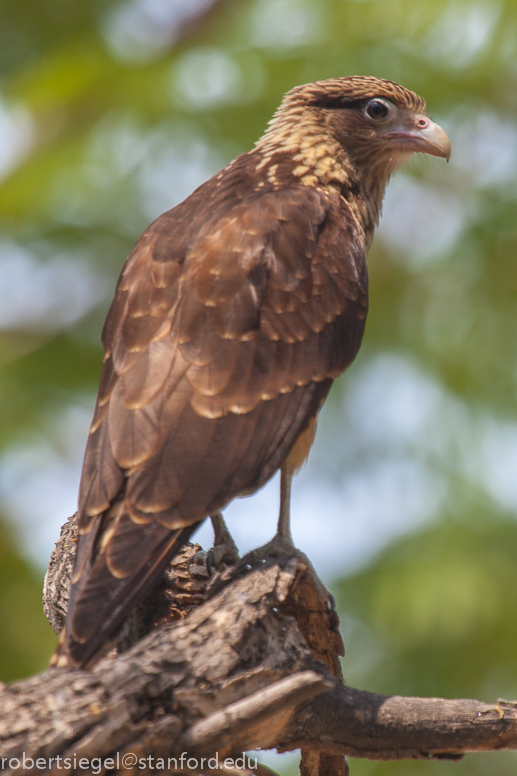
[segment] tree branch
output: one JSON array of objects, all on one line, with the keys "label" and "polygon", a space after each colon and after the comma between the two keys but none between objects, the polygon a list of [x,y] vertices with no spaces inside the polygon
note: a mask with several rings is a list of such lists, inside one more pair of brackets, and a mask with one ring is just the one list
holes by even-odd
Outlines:
[{"label": "tree branch", "polygon": [[[242,757],[242,753],[255,748],[302,749],[305,773],[345,774],[345,755],[381,760],[447,758],[456,759],[467,751],[517,749],[517,703],[502,702],[494,706],[471,700],[422,699],[380,695],[344,687],[338,672],[338,655],[342,650],[336,615],[323,607],[301,560],[265,566],[227,584],[216,596],[205,598],[208,580],[204,568],[187,564],[198,548],[189,544],[170,567],[158,593],[136,612],[119,642],[117,651],[100,662],[92,672],[57,670],[0,688],[0,765],[8,772],[18,769],[16,758],[44,758],[44,767],[24,768],[24,774],[78,772],[80,758],[114,758],[113,770],[132,770],[115,759],[130,753],[140,762],[134,766],[138,773],[156,772],[156,762],[162,757],[165,769],[178,772],[233,774],[258,773],[243,762],[242,766],[211,767],[208,758]],[[72,518],[64,527],[49,568],[45,588],[45,609],[51,622],[61,626],[66,608],[68,579],[74,547],[75,523]],[[194,769],[180,760],[182,753],[207,764]],[[58,756],[71,759],[68,770],[55,761]]]},{"label": "tree branch", "polygon": [[339,687],[315,700],[295,715],[287,731],[285,741],[280,744],[279,751],[289,750],[302,745],[357,757],[378,760],[427,759],[460,759],[465,752],[510,750],[517,749],[517,703],[500,700],[497,705],[483,703],[475,700],[450,700],[438,698],[420,698],[381,695],[345,687]]}]

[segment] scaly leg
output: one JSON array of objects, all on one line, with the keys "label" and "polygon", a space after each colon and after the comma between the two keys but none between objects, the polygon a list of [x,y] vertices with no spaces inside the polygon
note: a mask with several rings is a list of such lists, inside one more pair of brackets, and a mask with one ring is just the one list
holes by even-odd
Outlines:
[{"label": "scaly leg", "polygon": [[210,576],[214,567],[218,570],[223,562],[226,565],[234,565],[239,559],[238,549],[226,525],[221,512],[219,512],[214,515],[210,516],[214,531],[214,545],[208,552],[206,558],[206,565]]},{"label": "scaly leg", "polygon": [[[307,566],[307,571],[322,600],[328,603],[332,609],[336,607],[333,596],[320,580],[306,555],[294,546],[290,528],[290,503],[292,478],[303,465],[307,458],[314,439],[316,428],[316,416],[299,437],[281,468],[280,489],[280,508],[276,535],[272,540],[263,546],[250,552],[241,559],[230,573],[231,577],[242,575],[247,569],[256,567],[269,560],[279,558],[285,559],[298,558]],[[218,564],[220,555],[223,562],[234,564],[238,558],[235,546],[220,515],[212,517],[215,534],[215,542],[214,547],[207,556],[206,564],[209,571]],[[209,556],[212,552],[213,563]]]},{"label": "scaly leg", "polygon": [[311,563],[305,554],[295,547],[292,538],[290,527],[290,507],[291,485],[294,472],[287,460],[281,468],[280,493],[280,509],[276,535],[272,540],[263,546],[250,552],[242,558],[237,567],[237,571],[247,566],[254,568],[271,559],[278,558],[299,558],[307,565],[309,574],[322,600],[329,603],[330,608],[335,609],[334,597],[318,577]]},{"label": "scaly leg", "polygon": [[251,551],[241,559],[239,566],[246,564],[254,566],[272,557],[290,557],[295,554],[299,553],[293,543],[290,527],[290,507],[291,487],[293,472],[287,461],[281,467],[280,490],[280,508],[276,534],[272,540],[261,547]]},{"label": "scaly leg", "polygon": [[223,563],[228,566],[234,565],[239,559],[238,550],[225,523],[221,511],[211,516],[210,517],[214,531],[214,544],[212,548],[206,552],[202,551],[197,552],[190,560],[189,566],[193,564],[205,565],[210,577],[214,569],[219,569]]},{"label": "scaly leg", "polygon": [[289,465],[286,462],[281,468],[280,497],[280,508],[277,529],[277,536],[290,543],[294,548],[290,526],[290,505],[292,480],[294,473]]}]

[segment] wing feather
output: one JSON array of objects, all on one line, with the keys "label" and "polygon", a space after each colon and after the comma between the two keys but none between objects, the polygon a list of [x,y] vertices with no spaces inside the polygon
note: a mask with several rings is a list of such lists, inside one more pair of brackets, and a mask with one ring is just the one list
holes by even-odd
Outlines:
[{"label": "wing feather", "polygon": [[199,521],[234,498],[256,490],[274,474],[320,407],[335,376],[354,358],[361,338],[366,310],[366,273],[351,218],[341,219],[344,200],[313,188],[298,186],[259,194],[243,200],[223,190],[201,188],[177,208],[162,216],[145,232],[126,263],[102,334],[106,355],[95,416],[85,458],[80,499],[81,540],[71,602],[69,639],[76,663],[88,662],[112,635],[128,608],[134,604]]},{"label": "wing feather", "polygon": [[132,410],[144,407],[150,403],[162,389],[166,380],[173,371],[183,375],[187,367],[184,361],[177,352],[178,348],[177,344],[168,337],[159,340],[150,342],[148,347],[142,351],[138,359],[135,363],[135,367],[122,375],[119,382],[122,386],[122,400],[125,408]]}]

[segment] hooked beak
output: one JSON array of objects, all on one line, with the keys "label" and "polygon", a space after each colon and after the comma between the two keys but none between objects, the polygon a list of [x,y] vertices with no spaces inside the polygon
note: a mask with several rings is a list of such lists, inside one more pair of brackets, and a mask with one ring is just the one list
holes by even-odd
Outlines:
[{"label": "hooked beak", "polygon": [[384,136],[385,139],[393,140],[397,146],[415,152],[422,152],[432,156],[445,158],[448,163],[451,152],[451,147],[449,139],[446,133],[440,126],[424,116],[418,116],[416,119],[416,125],[410,129],[399,129],[388,132]]}]

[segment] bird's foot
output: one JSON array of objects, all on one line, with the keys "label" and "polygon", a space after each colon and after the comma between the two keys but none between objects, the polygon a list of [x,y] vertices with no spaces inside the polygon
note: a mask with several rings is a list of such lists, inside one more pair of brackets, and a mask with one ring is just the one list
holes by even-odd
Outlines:
[{"label": "bird's foot", "polygon": [[256,569],[263,565],[295,559],[299,560],[306,566],[308,575],[321,601],[332,611],[336,609],[335,600],[332,594],[319,578],[312,564],[305,553],[294,546],[290,537],[285,537],[277,534],[270,542],[246,554],[229,573],[231,580],[242,576],[252,569]]},{"label": "bird's foot", "polygon": [[235,565],[239,560],[238,550],[228,529],[221,514],[221,513],[211,516],[212,523],[214,530],[214,546],[206,552],[202,551],[197,552],[191,559],[189,565],[201,565],[205,566],[211,578],[214,572]]}]

